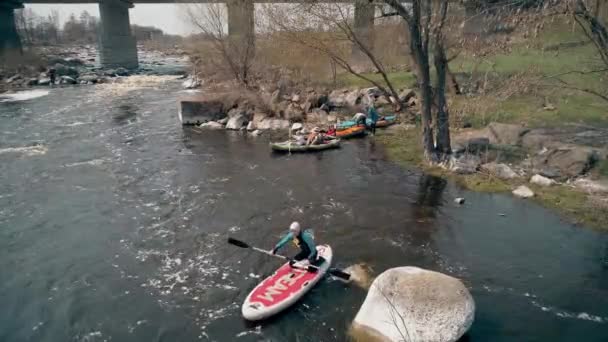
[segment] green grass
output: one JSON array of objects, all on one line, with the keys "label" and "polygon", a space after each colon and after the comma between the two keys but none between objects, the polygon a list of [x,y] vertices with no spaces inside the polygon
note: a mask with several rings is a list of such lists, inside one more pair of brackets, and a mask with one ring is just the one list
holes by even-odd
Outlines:
[{"label": "green grass", "polygon": [[[596,96],[577,90],[562,88],[556,80],[546,78],[542,82],[546,86],[524,89],[509,96],[499,93],[504,87],[499,84],[497,91],[471,97],[453,96],[450,110],[454,118],[458,117],[476,127],[482,127],[493,121],[525,124],[531,127],[554,126],[575,123],[608,127],[608,103]],[[530,41],[523,41],[513,46],[509,53],[502,53],[486,57],[482,63],[465,50],[456,60],[451,62],[451,68],[456,73],[470,73],[475,71],[480,75],[488,74],[491,82],[505,80],[519,73],[529,75],[546,77],[574,70],[595,70],[601,67],[593,44],[562,48],[557,51],[544,49],[555,44],[585,41],[585,37],[577,26],[557,21],[546,28],[537,38]],[[564,75],[560,77],[573,86],[606,93],[608,75],[595,73],[586,75],[576,74]],[[399,88],[414,86],[415,79],[411,72],[397,72],[389,75],[389,79]],[[344,74],[340,76],[341,83],[346,86],[361,87],[371,86],[367,82],[352,75]],[[556,110],[548,111],[543,109],[546,100],[553,105]],[[381,77],[376,74],[365,74],[370,78],[381,81]]]}]

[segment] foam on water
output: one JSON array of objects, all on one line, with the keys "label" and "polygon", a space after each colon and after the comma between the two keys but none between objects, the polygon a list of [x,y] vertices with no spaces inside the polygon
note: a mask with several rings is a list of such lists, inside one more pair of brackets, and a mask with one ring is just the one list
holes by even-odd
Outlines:
[{"label": "foam on water", "polygon": [[7,102],[13,102],[24,101],[41,97],[48,95],[51,92],[48,90],[43,90],[37,89],[35,90],[30,90],[22,91],[14,93],[2,94],[0,96],[0,103]]},{"label": "foam on water", "polygon": [[560,309],[555,307],[543,305],[536,301],[531,301],[532,305],[538,308],[544,312],[551,313],[558,317],[571,319],[575,319],[582,320],[603,324],[608,323],[608,317],[602,317],[597,315],[593,315],[585,312],[572,312]]},{"label": "foam on water", "polygon": [[0,148],[0,154],[7,154],[11,153],[22,154],[26,156],[34,156],[43,155],[47,153],[48,149],[45,145],[34,145],[32,146],[15,147],[5,148]]},{"label": "foam on water", "polygon": [[104,159],[92,159],[92,160],[80,162],[77,162],[65,165],[66,167],[85,166],[98,166],[102,165],[105,161]]}]

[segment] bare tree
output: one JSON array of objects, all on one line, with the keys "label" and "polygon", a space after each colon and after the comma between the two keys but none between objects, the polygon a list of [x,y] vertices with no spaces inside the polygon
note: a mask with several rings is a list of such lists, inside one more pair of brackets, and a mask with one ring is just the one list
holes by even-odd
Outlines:
[{"label": "bare tree", "polygon": [[228,29],[228,13],[226,5],[222,4],[192,4],[187,7],[186,12],[191,23],[200,30],[204,37],[209,42],[214,51],[220,58],[209,58],[209,62],[214,63],[217,67],[225,70],[239,83],[247,88],[251,87],[252,70],[255,53],[255,36],[253,30],[237,35],[229,35]]},{"label": "bare tree", "polygon": [[[412,0],[410,10],[398,0],[382,0],[393,10],[385,16],[398,16],[405,20],[410,38],[409,47],[421,96],[422,142],[426,161],[435,162],[442,161],[451,153],[449,129],[449,113],[445,95],[446,81],[447,59],[445,49],[443,31],[448,8],[448,0]],[[431,84],[430,63],[431,52],[428,47],[432,43],[435,67],[437,74],[435,90]],[[435,105],[437,109],[435,120],[433,120],[433,109]],[[436,136],[433,135],[433,125],[436,129]]]},{"label": "bare tree", "polygon": [[[287,7],[267,6],[265,12],[268,22],[270,31],[282,36],[291,41],[296,42],[326,56],[330,59],[332,67],[336,66],[378,88],[383,95],[389,102],[394,104],[397,110],[401,109],[398,92],[388,77],[388,72],[384,64],[367,43],[365,35],[370,35],[354,28],[352,6],[341,4],[325,4],[313,3],[311,4],[303,4]],[[355,63],[351,58],[351,47],[357,48],[383,80],[377,81],[356,67]]]}]

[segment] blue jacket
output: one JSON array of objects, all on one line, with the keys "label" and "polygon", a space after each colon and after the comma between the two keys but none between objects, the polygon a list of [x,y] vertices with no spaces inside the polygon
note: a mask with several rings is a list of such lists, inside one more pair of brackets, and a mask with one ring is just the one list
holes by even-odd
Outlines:
[{"label": "blue jacket", "polygon": [[379,118],[379,114],[378,113],[374,107],[370,106],[368,109],[367,113],[367,117],[373,122],[371,123],[375,123],[377,122]]},{"label": "blue jacket", "polygon": [[275,249],[277,250],[281,248],[291,240],[295,241],[294,242],[301,250],[306,252],[308,256],[306,257],[312,262],[316,254],[316,248],[312,234],[305,230],[302,230],[299,235],[294,235],[291,231],[286,235],[276,244]]}]

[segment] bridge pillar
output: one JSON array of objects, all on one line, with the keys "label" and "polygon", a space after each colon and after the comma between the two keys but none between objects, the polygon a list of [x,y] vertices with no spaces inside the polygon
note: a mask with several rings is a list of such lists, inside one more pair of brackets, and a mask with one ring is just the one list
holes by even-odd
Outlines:
[{"label": "bridge pillar", "polygon": [[[373,49],[375,5],[366,0],[355,0],[354,17],[354,32],[357,38],[366,49],[371,50]],[[360,47],[354,44],[352,48],[351,55],[352,61],[357,65],[368,65],[370,64],[369,60]]]},{"label": "bridge pillar", "polygon": [[99,48],[99,54],[100,64],[104,67],[123,67],[129,69],[134,69],[138,67],[137,45],[135,37],[132,35],[129,17],[129,8],[134,7],[131,2],[124,0],[103,0],[99,3],[100,17]]},{"label": "bridge pillar", "polygon": [[228,18],[228,36],[229,42],[228,51],[239,63],[239,67],[243,67],[247,64],[250,64],[255,54],[254,9],[254,0],[229,0],[226,2]]},{"label": "bridge pillar", "polygon": [[20,52],[22,47],[20,38],[17,31],[15,20],[14,10],[17,8],[23,8],[23,5],[18,1],[9,0],[0,2],[0,54],[12,50]]},{"label": "bridge pillar", "polygon": [[235,38],[245,39],[254,37],[254,2],[251,0],[231,0],[226,3],[228,15],[228,33],[230,37]]}]

